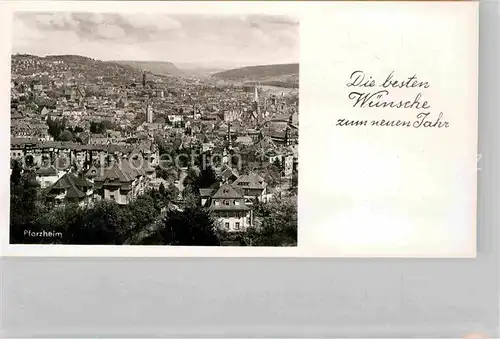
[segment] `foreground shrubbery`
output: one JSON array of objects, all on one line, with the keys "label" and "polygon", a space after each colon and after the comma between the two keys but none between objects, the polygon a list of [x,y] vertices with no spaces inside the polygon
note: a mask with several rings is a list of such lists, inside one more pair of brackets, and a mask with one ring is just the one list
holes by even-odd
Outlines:
[{"label": "foreground shrubbery", "polygon": [[[159,190],[152,190],[139,197],[129,205],[120,206],[113,201],[98,201],[90,207],[82,207],[72,204],[49,209],[44,203],[38,184],[31,175],[18,175],[15,170],[11,178],[10,243],[43,244],[146,245],[214,246],[297,246],[297,204],[295,198],[283,198],[266,204],[256,203],[254,210],[255,227],[250,228],[246,231],[233,234],[218,229],[214,218],[208,210],[200,207],[193,203],[186,204],[182,210],[171,204],[177,192],[172,192],[162,186]],[[38,236],[27,236],[26,232],[38,233],[43,231],[61,235],[48,237]]]},{"label": "foreground shrubbery", "polygon": [[[98,201],[90,207],[82,207],[72,204],[51,208],[43,203],[43,197],[37,181],[30,174],[17,175],[15,170],[11,179],[10,216],[10,243],[18,243],[95,244],[121,244],[131,236],[152,224],[168,206],[173,194],[162,186],[159,190],[152,190],[139,197],[129,205],[121,206],[111,201]],[[60,234],[60,236],[44,237],[27,236],[27,232],[36,233],[44,231]]]}]

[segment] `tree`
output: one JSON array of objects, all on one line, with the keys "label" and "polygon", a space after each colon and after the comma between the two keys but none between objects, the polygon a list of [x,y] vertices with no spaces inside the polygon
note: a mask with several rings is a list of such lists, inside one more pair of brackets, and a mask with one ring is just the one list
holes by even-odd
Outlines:
[{"label": "tree", "polygon": [[253,246],[295,246],[297,243],[297,202],[295,198],[289,198],[287,199],[282,199],[266,204],[259,205],[255,210],[255,215],[256,219],[260,220],[260,226],[256,227],[251,233],[251,241]]},{"label": "tree", "polygon": [[53,243],[72,244],[74,240],[74,232],[80,228],[84,212],[77,204],[70,204],[54,208],[40,216],[37,222],[39,229],[51,232],[58,232],[62,234],[62,238],[47,239]]},{"label": "tree", "polygon": [[298,175],[297,171],[293,171],[292,176],[292,181],[291,179],[292,185],[292,187],[297,187],[298,185]]},{"label": "tree", "polygon": [[164,245],[189,246],[219,246],[220,242],[215,229],[214,219],[207,210],[199,208],[188,208],[183,211],[171,211],[169,215],[164,219],[164,223],[160,229],[155,233],[142,241],[143,245],[147,244]]},{"label": "tree", "polygon": [[48,132],[55,140],[59,140],[59,137],[62,131],[64,130],[65,126],[65,121],[63,120],[57,119],[53,119],[49,116],[47,119],[48,131]]},{"label": "tree", "polygon": [[158,215],[167,204],[167,200],[165,196],[165,191],[162,193],[160,190],[152,189],[146,194],[152,198],[152,200],[153,206]]},{"label": "tree", "polygon": [[190,168],[183,182],[185,193],[189,194],[190,193],[194,194],[195,196],[199,198],[199,192],[200,188],[208,188],[219,182],[215,173],[215,172],[211,166],[207,166],[199,172],[195,168]]},{"label": "tree", "polygon": [[161,165],[156,167],[156,175],[166,181],[172,181],[177,180],[179,176],[177,171],[174,166],[165,166]]},{"label": "tree", "polygon": [[117,245],[122,244],[134,226],[130,221],[131,216],[126,209],[121,209],[115,202],[103,200],[96,203],[92,209],[88,210],[86,214],[82,217],[81,223],[76,224],[76,229],[72,229],[71,232],[73,235],[72,244],[112,244]]},{"label": "tree", "polygon": [[281,183],[281,173],[280,168],[272,164],[267,169],[269,176],[269,183],[271,186],[275,186]]},{"label": "tree", "polygon": [[98,130],[99,132],[99,127],[97,126],[99,126],[97,122],[92,121],[90,125],[90,132],[95,134],[99,133]]},{"label": "tree", "polygon": [[11,186],[10,209],[10,243],[28,243],[36,241],[36,239],[26,238],[24,232],[28,230],[37,231],[38,227],[36,222],[38,217],[44,210],[39,198],[39,184],[31,173],[27,173],[22,175],[22,176],[17,184],[13,183]]},{"label": "tree", "polygon": [[198,189],[201,188],[208,188],[218,182],[218,180],[215,172],[211,166],[209,165],[202,169],[198,177],[196,185],[197,185]]},{"label": "tree", "polygon": [[92,121],[90,125],[90,132],[96,134],[102,134],[106,132],[106,126],[111,126],[111,122],[109,121],[96,122]]},{"label": "tree", "polygon": [[73,139],[73,135],[70,130],[65,130],[60,134],[59,139],[61,141],[72,141]]},{"label": "tree", "polygon": [[127,206],[128,210],[130,214],[130,221],[133,227],[134,232],[143,229],[152,223],[159,213],[159,210],[155,209],[155,202],[153,196],[149,194],[143,194],[136,199]]},{"label": "tree", "polygon": [[277,158],[273,161],[273,165],[277,167],[277,168],[281,168],[281,162],[279,158]]},{"label": "tree", "polygon": [[16,160],[14,160],[12,166],[12,171],[11,175],[10,180],[12,184],[17,185],[20,183],[22,175],[22,170],[20,162]]},{"label": "tree", "polygon": [[193,208],[200,205],[201,199],[200,192],[195,192],[189,189],[184,189],[183,194],[184,205],[187,207],[191,207]]},{"label": "tree", "polygon": [[175,184],[171,183],[170,183],[168,187],[168,188],[165,189],[165,195],[164,195],[167,201],[172,202],[174,202],[178,200],[179,193],[180,193],[178,188]]},{"label": "tree", "polygon": [[111,123],[113,122],[109,120],[104,120],[101,122],[102,126],[102,133],[106,132],[108,130],[114,129],[115,125],[115,124]]},{"label": "tree", "polygon": [[187,172],[186,176],[183,181],[184,191],[188,191],[193,193],[195,194],[199,194],[199,189],[200,187],[198,185],[199,181],[199,174],[197,170],[193,168],[190,168]]},{"label": "tree", "polygon": [[162,182],[159,187],[159,191],[161,195],[162,194],[164,197],[166,194],[166,188],[164,184]]}]

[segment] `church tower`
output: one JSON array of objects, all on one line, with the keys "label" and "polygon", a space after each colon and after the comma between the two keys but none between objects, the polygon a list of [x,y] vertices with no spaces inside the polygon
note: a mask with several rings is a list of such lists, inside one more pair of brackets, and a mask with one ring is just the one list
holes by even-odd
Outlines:
[{"label": "church tower", "polygon": [[145,86],[146,88],[146,72],[143,72],[142,84],[144,88]]},{"label": "church tower", "polygon": [[149,101],[148,101],[146,105],[146,119],[147,123],[153,123],[153,110],[151,105]]},{"label": "church tower", "polygon": [[254,102],[258,103],[259,101],[258,89],[256,85],[254,91]]},{"label": "church tower", "polygon": [[256,84],[254,91],[254,104],[256,116],[257,124],[259,123],[260,115],[261,115],[260,108],[259,97],[258,88]]},{"label": "church tower", "polygon": [[232,147],[231,130],[231,120],[229,120],[228,125],[227,135],[228,139],[228,144],[229,142],[228,146],[230,150]]}]

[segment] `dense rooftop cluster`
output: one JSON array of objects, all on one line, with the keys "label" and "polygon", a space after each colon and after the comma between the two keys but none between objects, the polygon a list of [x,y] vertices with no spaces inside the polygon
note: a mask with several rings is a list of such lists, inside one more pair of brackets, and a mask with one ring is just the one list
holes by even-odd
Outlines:
[{"label": "dense rooftop cluster", "polygon": [[[293,189],[298,163],[298,89],[276,87],[249,82],[229,83],[211,78],[181,77],[153,73],[127,65],[96,60],[80,56],[53,56],[13,55],[12,60],[11,101],[11,169],[33,175],[40,187],[42,200],[48,206],[59,206],[73,202],[90,209],[99,200],[114,201],[119,205],[129,205],[148,190],[174,186],[178,191],[168,205],[181,209],[189,203],[191,193],[195,195],[195,204],[200,208],[211,209],[220,227],[230,231],[243,231],[259,222],[253,214],[255,204],[273,201],[276,197],[295,195]],[[214,171],[214,179],[209,183],[197,185],[195,190],[185,182],[194,172],[199,176],[207,170]],[[165,156],[178,162],[163,164]],[[284,76],[282,69],[277,74]],[[210,160],[207,168],[206,159]]]}]

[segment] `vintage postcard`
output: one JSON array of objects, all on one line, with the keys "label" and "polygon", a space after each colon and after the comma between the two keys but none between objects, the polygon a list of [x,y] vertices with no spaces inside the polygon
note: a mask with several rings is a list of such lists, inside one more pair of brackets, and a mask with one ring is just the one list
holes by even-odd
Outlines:
[{"label": "vintage postcard", "polygon": [[476,252],[477,103],[478,36],[477,4],[472,2],[420,3],[290,2],[150,2],[3,2],[2,6],[2,68],[1,99],[4,136],[2,256],[194,256],[295,257],[474,257]]}]

